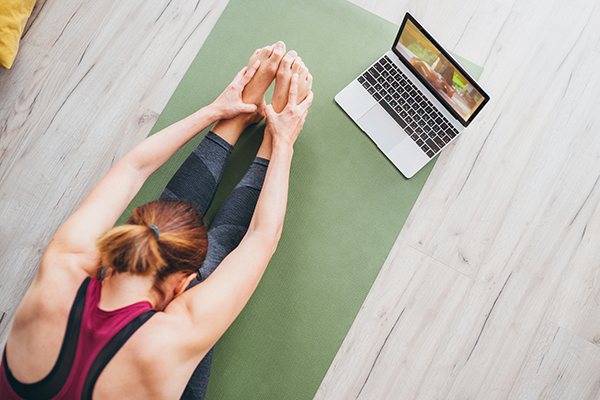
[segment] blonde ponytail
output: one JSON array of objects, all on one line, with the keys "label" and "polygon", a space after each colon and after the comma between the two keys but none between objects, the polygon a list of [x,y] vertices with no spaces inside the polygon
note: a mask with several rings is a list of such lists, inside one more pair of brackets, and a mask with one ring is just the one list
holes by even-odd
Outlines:
[{"label": "blonde ponytail", "polygon": [[157,200],[134,209],[133,215],[125,225],[116,227],[107,232],[98,239],[97,246],[101,254],[102,267],[111,269],[117,273],[128,273],[136,275],[154,275],[155,288],[160,291],[159,285],[167,276],[175,272],[194,273],[200,268],[205,259],[208,246],[207,232],[200,215],[190,204],[180,201]]},{"label": "blonde ponytail", "polygon": [[98,247],[102,256],[102,267],[112,267],[117,273],[128,272],[135,275],[152,275],[165,266],[166,262],[160,252],[154,231],[147,226],[133,225],[128,224],[116,227],[104,234],[98,241]]}]

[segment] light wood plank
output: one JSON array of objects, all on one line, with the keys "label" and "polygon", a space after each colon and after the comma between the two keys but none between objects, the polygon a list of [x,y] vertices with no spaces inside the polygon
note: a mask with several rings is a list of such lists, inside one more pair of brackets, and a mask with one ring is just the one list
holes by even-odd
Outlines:
[{"label": "light wood plank", "polygon": [[546,321],[542,327],[532,349],[531,354],[524,366],[511,394],[510,399],[581,400],[597,400],[600,396],[600,349],[564,329]]},{"label": "light wood plank", "polygon": [[[590,37],[594,32],[591,26],[586,24],[585,16],[592,10],[591,2],[587,9],[577,9],[565,4],[558,13],[552,14],[550,5],[541,8],[535,16],[523,16],[517,13],[511,14],[495,44],[500,51],[491,53],[481,81],[492,97],[490,104],[455,144],[443,152],[433,173],[421,196],[428,200],[417,203],[404,228],[404,233],[410,245],[473,277],[484,263],[511,207],[524,205],[534,211],[547,199],[535,190],[547,190],[551,188],[537,188],[539,175],[549,186],[565,167],[565,163],[577,161],[565,149],[580,143],[574,135],[565,134],[564,127],[573,123],[568,132],[575,132],[594,122],[595,114],[593,110],[597,100],[591,96],[589,107],[579,108],[572,106],[580,97],[580,92],[588,87],[590,67],[594,62],[581,32],[587,25]],[[555,25],[572,23],[572,27],[564,32],[556,32]],[[586,172],[586,166],[577,171],[571,171],[573,179]],[[513,242],[504,244],[510,248],[515,246],[516,235]],[[548,82],[552,82],[551,90],[539,90],[548,86]],[[522,225],[523,214],[516,223]],[[545,24],[549,18],[555,18],[551,23]],[[539,26],[545,26],[545,31],[539,31]],[[572,177],[563,177],[567,183]],[[482,191],[483,183],[488,189]]]},{"label": "light wood plank", "polygon": [[[48,56],[38,49],[22,42],[12,70],[0,70],[0,94],[3,100],[0,104],[0,183],[6,177],[18,156],[24,151],[32,137],[31,133],[47,113],[48,108],[56,101],[57,93],[63,86],[72,69],[65,64]],[[0,246],[0,255],[5,248]]]},{"label": "light wood plank", "polygon": [[[487,169],[475,165],[469,179],[474,185],[488,181],[488,193],[483,194],[480,189],[470,191],[473,196],[486,196],[488,200],[458,197],[450,226],[455,229],[462,219],[480,213],[463,232],[469,237],[468,243],[455,244],[453,252],[479,254],[475,257],[448,258],[450,262],[474,275],[478,280],[466,301],[445,348],[438,354],[440,370],[430,371],[419,398],[506,398],[517,376],[520,367],[559,284],[581,241],[581,236],[600,197],[587,198],[600,174],[597,158],[600,142],[589,130],[589,126],[598,126],[599,120],[593,108],[572,107],[576,99],[584,97],[597,104],[593,88],[598,87],[598,78],[590,79],[589,75],[598,61],[598,54],[588,52],[584,41],[579,42],[569,36],[575,46],[566,58],[535,50],[535,59],[526,60],[534,65],[543,62],[552,74],[553,88],[559,93],[537,92],[540,106],[529,108],[524,112],[511,114],[509,118],[533,119],[540,127],[523,123],[523,129],[514,128],[505,133],[520,134],[523,149],[496,137],[493,145],[524,169],[513,178],[507,179],[495,172],[508,165],[486,155],[485,160],[491,164]],[[449,232],[438,232],[434,241],[445,245],[453,238]],[[557,20],[575,21],[569,8],[565,6]],[[477,170],[496,174],[496,179],[476,176]],[[427,225],[430,229],[447,223],[434,219]],[[442,174],[438,182],[451,177],[444,171],[438,170]],[[506,202],[501,209],[495,209],[498,201]],[[473,212],[473,202],[483,209]],[[446,200],[448,195],[431,188]],[[508,182],[513,186],[510,191],[503,184]],[[446,259],[442,252],[437,252],[438,258]],[[539,44],[541,51],[546,47],[545,42]],[[476,232],[481,233],[479,238],[472,236]],[[469,190],[467,181],[464,190]],[[426,228],[419,222],[420,229]]]},{"label": "light wood plank", "polygon": [[416,396],[439,348],[443,346],[445,337],[466,294],[473,283],[471,279],[415,250],[405,245],[397,245],[386,262],[361,310],[320,387],[315,399],[408,399]]},{"label": "light wood plank", "polygon": [[[155,73],[149,80],[146,89],[139,102],[149,109],[159,113],[163,110],[191,63],[194,59],[227,5],[229,0],[213,0],[211,1],[189,2],[179,2],[179,8],[169,7],[165,12],[167,21],[172,25],[164,28],[165,34],[171,36],[167,39],[173,44],[154,60],[156,64]],[[179,20],[185,20],[184,24]]]},{"label": "light wood plank", "polygon": [[25,37],[31,27],[39,15],[41,11],[42,11],[48,0],[36,0],[34,7],[29,17],[21,37]]},{"label": "light wood plank", "polygon": [[[32,14],[32,21],[22,40],[38,48],[69,65],[74,66],[79,60],[92,39],[97,29],[103,25],[108,12],[113,6],[114,0],[97,1],[91,0],[45,0],[41,6],[35,10],[36,14]],[[158,6],[162,3],[158,0],[154,3]]]},{"label": "light wood plank", "polygon": [[[597,241],[600,236],[600,205],[583,232],[582,243],[570,267],[566,273],[557,295],[554,300],[549,319],[557,324],[600,347],[600,297],[600,248]],[[590,200],[598,204],[596,192],[600,191],[598,183],[590,194]],[[594,155],[600,158],[600,153]]]}]

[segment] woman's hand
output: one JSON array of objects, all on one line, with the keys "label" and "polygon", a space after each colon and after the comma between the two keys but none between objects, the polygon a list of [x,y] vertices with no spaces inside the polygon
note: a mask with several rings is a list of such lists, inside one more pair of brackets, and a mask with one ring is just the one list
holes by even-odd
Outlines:
[{"label": "woman's hand", "polygon": [[298,88],[298,74],[293,74],[291,81],[287,105],[279,114],[275,112],[271,104],[267,105],[265,110],[266,114],[268,128],[273,138],[273,145],[280,143],[286,144],[292,146],[303,127],[304,122],[314,96],[312,90],[300,104],[297,104]]},{"label": "woman's hand", "polygon": [[260,66],[260,60],[257,60],[249,70],[245,67],[237,74],[231,83],[212,104],[208,106],[213,112],[216,120],[229,119],[243,113],[255,113],[258,107],[254,104],[245,104],[242,100],[242,94],[245,87],[252,78]]}]

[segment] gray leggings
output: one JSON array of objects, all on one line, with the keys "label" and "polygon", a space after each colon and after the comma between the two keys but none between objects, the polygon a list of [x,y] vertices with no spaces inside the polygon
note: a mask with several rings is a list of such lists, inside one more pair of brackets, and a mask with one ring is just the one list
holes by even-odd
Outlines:
[{"label": "gray leggings", "polygon": [[[245,175],[227,198],[212,222],[208,231],[209,247],[206,260],[199,271],[204,279],[210,275],[230,252],[237,247],[246,232],[251,220],[263,183],[269,161],[257,156]],[[233,147],[213,132],[209,132],[181,166],[167,185],[160,198],[166,200],[181,200],[191,203],[204,216],[214,197],[226,164]],[[204,399],[208,383],[213,354],[212,348],[195,370],[186,387],[181,399]],[[194,279],[190,288],[200,283],[198,279]]]}]

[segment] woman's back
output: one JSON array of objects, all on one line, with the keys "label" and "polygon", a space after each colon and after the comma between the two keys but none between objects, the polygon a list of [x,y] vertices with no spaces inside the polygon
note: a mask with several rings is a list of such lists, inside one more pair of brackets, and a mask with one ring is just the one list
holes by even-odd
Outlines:
[{"label": "woman's back", "polygon": [[[14,375],[12,386],[22,398],[51,398],[58,394],[58,398],[72,398],[79,397],[78,393],[86,393],[85,385],[93,391],[95,399],[112,398],[178,398],[189,377],[204,354],[191,352],[180,332],[188,328],[185,318],[153,310],[148,302],[135,303],[116,310],[103,310],[99,307],[102,284],[89,276],[75,290],[74,299],[80,287],[78,299],[68,302],[69,293],[73,292],[68,279],[63,281],[62,290],[54,293],[39,289],[39,280],[32,287],[18,312],[6,349],[7,356],[3,363],[8,361],[8,374],[0,376],[0,392],[5,394],[6,375],[10,378]],[[120,349],[115,348],[114,343],[119,339],[125,339],[126,334],[131,334]]]}]

